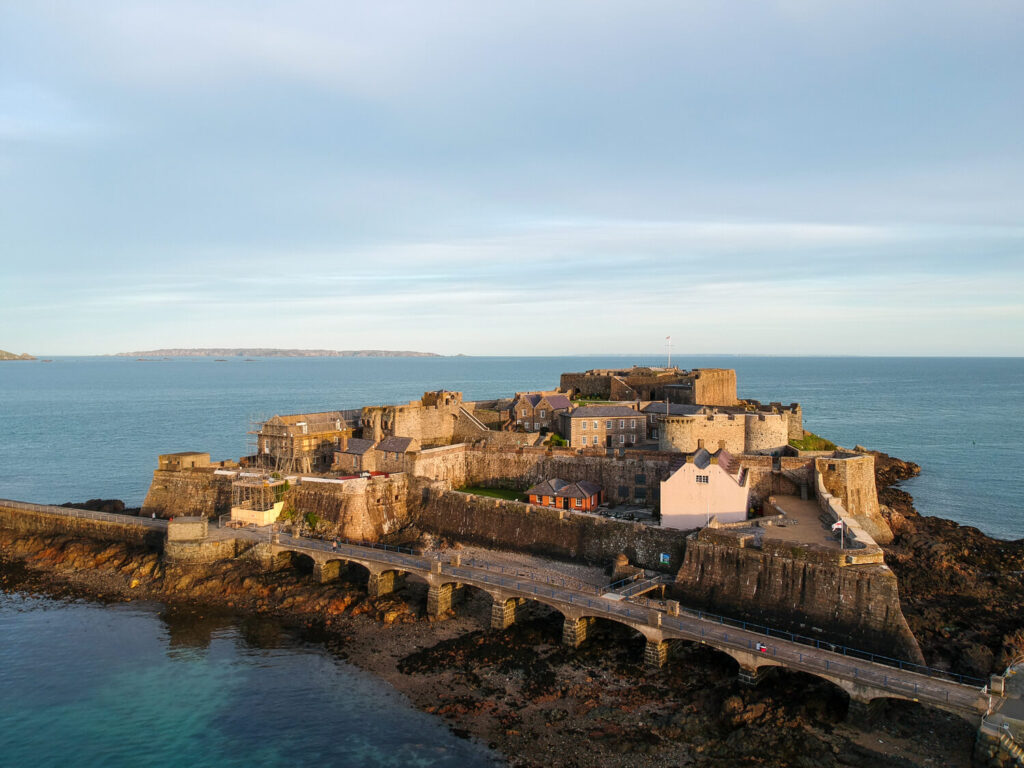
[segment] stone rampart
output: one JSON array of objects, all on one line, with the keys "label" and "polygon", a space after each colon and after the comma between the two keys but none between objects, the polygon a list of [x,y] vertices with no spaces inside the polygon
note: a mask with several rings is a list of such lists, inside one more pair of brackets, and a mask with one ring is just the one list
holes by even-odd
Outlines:
[{"label": "stone rampart", "polygon": [[[472,495],[444,489],[443,484],[417,481],[413,495],[417,500],[416,521],[423,530],[460,541],[493,548],[528,552],[538,555],[579,561],[602,566],[610,564],[618,553],[625,553],[632,563],[641,567],[671,572],[678,568],[682,560],[685,538],[684,532],[543,507],[517,502]],[[670,556],[667,564],[662,562],[662,553]]]},{"label": "stone rampart", "polygon": [[879,508],[874,469],[874,455],[849,453],[837,451],[833,456],[813,458],[815,472],[826,492],[835,497],[878,544],[889,544],[893,538],[892,532],[882,515]]},{"label": "stone rampart", "polygon": [[168,518],[174,516],[204,516],[210,518],[230,512],[232,475],[217,475],[212,467],[175,470],[155,470],[153,479],[142,506],[141,516],[150,516],[155,513],[158,518]]},{"label": "stone rampart", "polygon": [[356,540],[374,541],[400,528],[408,522],[407,503],[408,487],[405,473],[353,479],[338,483],[300,482],[290,488],[284,495],[285,509],[291,511],[290,518],[299,525],[309,513],[317,517],[317,529],[328,534]]},{"label": "stone rampart", "polygon": [[757,454],[779,452],[788,445],[789,437],[789,418],[786,414],[771,412],[756,412],[745,414],[744,421],[744,452]]},{"label": "stone rampart", "polygon": [[0,500],[0,526],[20,534],[65,535],[108,541],[124,542],[159,549],[163,547],[166,524],[162,521],[145,520],[131,516],[94,512],[5,500]]},{"label": "stone rampart", "polygon": [[839,566],[834,553],[765,539],[763,549],[753,545],[755,535],[732,530],[703,531],[687,540],[684,560],[671,593],[683,603],[766,624],[789,627],[792,631],[923,664],[923,657],[900,608],[897,578],[885,564]]},{"label": "stone rampart", "polygon": [[659,450],[687,453],[696,452],[702,443],[709,451],[716,451],[723,442],[726,450],[735,455],[744,453],[746,441],[746,423],[744,414],[716,412],[712,412],[683,416],[667,416],[660,419]]}]

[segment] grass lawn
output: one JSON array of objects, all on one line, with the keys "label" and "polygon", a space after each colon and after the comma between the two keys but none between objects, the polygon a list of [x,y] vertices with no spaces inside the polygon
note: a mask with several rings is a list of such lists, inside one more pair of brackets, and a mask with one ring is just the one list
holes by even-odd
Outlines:
[{"label": "grass lawn", "polygon": [[514,490],[468,486],[458,489],[460,492],[477,495],[516,501],[526,501],[525,495],[518,491]]},{"label": "grass lawn", "polygon": [[832,442],[813,433],[806,433],[802,439],[798,440],[790,440],[790,445],[800,450],[811,451],[821,451],[834,450],[837,446]]}]

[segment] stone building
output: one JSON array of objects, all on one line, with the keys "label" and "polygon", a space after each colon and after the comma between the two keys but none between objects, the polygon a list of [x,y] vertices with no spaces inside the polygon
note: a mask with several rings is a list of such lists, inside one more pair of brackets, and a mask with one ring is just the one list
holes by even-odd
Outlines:
[{"label": "stone building", "polygon": [[600,485],[587,481],[569,482],[556,477],[534,485],[526,492],[531,504],[561,509],[589,512],[597,508],[603,500],[603,492]]},{"label": "stone building", "polygon": [[581,373],[562,373],[559,390],[573,396],[612,400],[668,400],[677,404],[732,406],[738,403],[735,371],[730,369],[695,369],[691,371],[682,370],[676,367],[668,368],[635,366],[628,369],[594,369]]},{"label": "stone building", "polygon": [[644,415],[634,405],[596,405],[579,407],[561,416],[560,432],[568,441],[570,446],[582,448],[593,447],[618,448],[634,447],[646,439],[646,423]]},{"label": "stone building", "polygon": [[358,438],[350,438],[344,446],[335,450],[332,468],[336,471],[358,473],[364,471],[372,471],[373,461],[372,455],[368,460],[366,455],[371,452],[375,445],[373,440]]},{"label": "stone building", "polygon": [[661,485],[660,503],[662,526],[684,530],[704,527],[711,518],[716,518],[720,524],[746,520],[750,501],[750,491],[746,473],[724,447],[712,454],[702,447],[694,453],[686,455],[684,462]]},{"label": "stone building", "polygon": [[261,464],[277,469],[302,472],[325,471],[329,469],[333,461],[334,452],[353,436],[356,418],[352,412],[330,411],[325,412],[285,415],[277,415],[265,422],[257,433],[257,458]]},{"label": "stone building", "polygon": [[566,413],[572,409],[572,404],[567,396],[561,393],[553,392],[523,392],[516,394],[510,408],[510,426],[525,431],[540,431],[544,429],[558,429],[560,425],[559,415]]},{"label": "stone building", "polygon": [[420,444],[416,439],[408,437],[390,436],[379,442],[372,451],[374,464],[372,471],[391,473],[401,472],[405,470],[406,462],[406,455],[420,449]]}]

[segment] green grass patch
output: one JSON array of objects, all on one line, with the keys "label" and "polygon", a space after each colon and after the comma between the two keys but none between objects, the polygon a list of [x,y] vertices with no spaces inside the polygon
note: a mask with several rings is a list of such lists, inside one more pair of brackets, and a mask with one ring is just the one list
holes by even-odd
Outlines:
[{"label": "green grass patch", "polygon": [[804,437],[798,440],[790,440],[789,443],[792,447],[805,451],[827,451],[836,449],[838,447],[834,443],[813,433],[805,432]]},{"label": "green grass patch", "polygon": [[526,501],[526,496],[522,493],[516,490],[493,488],[489,488],[474,486],[468,486],[458,489],[461,492],[470,494],[515,501]]}]

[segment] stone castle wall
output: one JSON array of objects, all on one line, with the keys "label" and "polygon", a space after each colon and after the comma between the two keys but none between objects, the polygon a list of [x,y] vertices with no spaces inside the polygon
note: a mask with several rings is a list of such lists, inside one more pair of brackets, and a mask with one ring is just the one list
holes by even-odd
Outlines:
[{"label": "stone castle wall", "polygon": [[[751,537],[735,531],[703,531],[687,541],[684,560],[672,589],[673,596],[686,604],[836,642],[869,651],[923,663],[921,652],[901,611],[896,577],[886,565],[839,566],[833,552],[816,552],[813,548],[790,546],[780,542],[765,550],[751,546]],[[815,633],[815,627],[827,630],[824,634]]]},{"label": "stone castle wall", "polygon": [[141,515],[149,516],[155,513],[158,518],[168,518],[174,516],[198,516],[213,517],[231,512],[231,476],[213,474],[215,469],[156,470],[141,509]]},{"label": "stone castle wall", "polygon": [[814,465],[828,493],[839,499],[844,507],[878,544],[889,544],[893,538],[892,531],[882,516],[879,508],[874,468],[874,456],[867,454],[850,454],[834,457],[819,457],[814,459]]},{"label": "stone castle wall", "polygon": [[[19,503],[15,506],[0,501],[0,527],[27,535],[54,535],[75,536],[113,542],[126,542],[155,549],[162,549],[164,541],[163,527],[156,528],[143,525],[130,515],[119,516],[110,515],[108,519],[96,519],[95,514],[91,517],[75,517],[72,510],[65,511],[58,508],[54,509],[41,505]],[[125,522],[118,521],[116,517],[125,517]]]},{"label": "stone castle wall", "polygon": [[[541,507],[523,503],[470,495],[448,490],[441,484],[419,480],[412,495],[416,500],[415,517],[420,528],[431,533],[460,541],[498,549],[524,551],[543,556],[580,561],[599,566],[610,565],[618,553],[625,553],[633,564],[646,568],[672,572],[681,565],[685,539],[683,532]],[[661,554],[669,554],[669,564],[661,563]]]},{"label": "stone castle wall", "polygon": [[746,441],[746,427],[744,414],[722,413],[715,413],[665,417],[660,421],[659,438],[659,450],[689,453],[697,451],[701,440],[709,451],[716,451],[723,441],[728,452],[737,455],[744,452]]},{"label": "stone castle wall", "polygon": [[294,518],[298,524],[310,512],[318,518],[317,530],[328,535],[362,541],[374,541],[401,528],[409,522],[407,507],[408,489],[406,475],[401,474],[363,479],[353,479],[338,483],[303,482],[289,489],[284,496],[285,509],[294,510]]},{"label": "stone castle wall", "polygon": [[749,413],[744,416],[745,434],[745,453],[766,453],[779,451],[788,445],[789,438],[790,420],[787,414],[777,413]]},{"label": "stone castle wall", "polygon": [[694,393],[694,404],[705,405],[732,406],[738,402],[737,393],[737,381],[735,369],[703,369],[693,371]]}]

